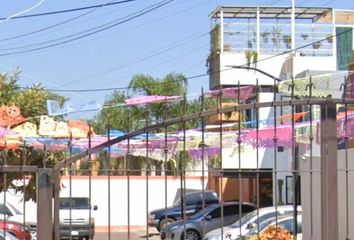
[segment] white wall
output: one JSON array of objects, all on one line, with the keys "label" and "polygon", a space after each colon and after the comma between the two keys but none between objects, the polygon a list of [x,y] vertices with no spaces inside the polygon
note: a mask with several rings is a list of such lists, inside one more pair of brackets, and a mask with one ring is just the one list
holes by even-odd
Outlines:
[{"label": "white wall", "polygon": [[[300,163],[302,173],[301,174],[301,189],[303,213],[303,239],[310,239],[311,212],[313,216],[313,239],[321,239],[321,213],[324,211],[321,207],[321,190],[320,159],[318,145],[316,149],[313,153],[312,161],[309,156],[305,157]],[[348,213],[349,221],[349,235],[351,240],[354,236],[354,208],[351,206],[354,201],[354,185],[353,187],[354,179],[354,163],[353,159],[354,153],[354,149],[348,149],[347,154],[348,154],[348,194],[346,189],[346,174],[345,169],[346,150],[338,150],[338,206],[339,234],[338,239],[345,239],[346,229],[347,224],[346,217],[346,213]],[[311,192],[311,186],[310,164],[312,163],[312,195]],[[346,201],[348,200],[349,209],[346,209]],[[311,196],[312,198],[312,207],[311,204]],[[346,198],[347,194],[349,199]]]},{"label": "white wall", "polygon": [[[110,188],[108,188],[108,180],[107,176],[100,176],[98,177],[92,177],[91,186],[91,195],[92,205],[97,205],[99,210],[91,212],[95,219],[96,229],[108,229],[108,213],[110,210],[111,218],[111,230],[113,231],[122,228],[127,228],[128,222],[128,208],[130,213],[130,227],[146,226],[146,222],[147,212],[156,209],[165,207],[165,197],[167,200],[167,207],[173,203],[180,188],[180,177],[167,177],[167,191],[165,196],[165,177],[148,177],[148,186],[146,176],[131,176],[128,183],[127,177],[110,176]],[[71,196],[89,196],[89,184],[88,177],[80,176],[72,177],[71,186]],[[201,190],[203,187],[203,182],[201,177],[186,177],[186,189]],[[22,194],[6,193],[7,201],[13,204],[23,212]],[[70,196],[70,182],[68,177],[62,177],[62,187],[60,196]],[[25,207],[26,215],[35,217],[37,209],[35,203],[31,202],[27,202]],[[128,184],[129,182],[130,196],[128,202]],[[204,189],[207,184],[207,178],[204,178]],[[107,200],[110,199],[110,207]]]},{"label": "white wall", "polygon": [[[220,70],[220,83],[218,79],[211,79],[210,87],[214,88],[221,84],[225,86],[230,85],[234,86],[238,84],[239,80],[241,85],[256,85],[256,80],[258,77],[259,85],[274,85],[274,80],[256,71],[250,70],[237,69],[225,70],[231,68],[227,66],[246,66],[246,62],[245,53],[243,52],[241,53],[226,53],[220,54],[220,69],[214,69],[216,70]],[[268,73],[276,77],[279,77],[282,66],[285,60],[288,55],[283,55],[274,57],[270,60],[257,62],[257,66],[251,65],[251,67],[255,67]],[[260,54],[257,60],[266,59],[273,56],[272,55]],[[219,76],[217,74],[214,76]]]}]

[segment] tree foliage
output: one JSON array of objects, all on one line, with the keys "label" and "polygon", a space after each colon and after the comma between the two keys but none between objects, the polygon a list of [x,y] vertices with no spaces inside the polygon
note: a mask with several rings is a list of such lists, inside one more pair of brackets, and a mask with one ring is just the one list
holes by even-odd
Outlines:
[{"label": "tree foliage", "polygon": [[62,106],[67,99],[64,97],[54,93],[49,92],[49,91],[39,84],[23,88],[18,84],[20,73],[19,69],[15,69],[13,73],[10,75],[6,73],[4,74],[0,74],[0,106],[10,106],[15,105],[20,108],[21,114],[25,117],[30,118],[37,117],[41,115],[46,115],[47,113],[46,100],[53,100],[57,101]]},{"label": "tree foliage", "polygon": [[[67,99],[64,97],[50,92],[39,84],[28,87],[22,88],[18,83],[20,75],[20,71],[17,69],[11,74],[0,74],[0,106],[11,106],[16,105],[20,110],[22,115],[31,121],[37,123],[39,122],[39,116],[47,114],[46,100],[55,100],[62,106]],[[4,149],[0,150],[0,165],[32,165],[40,167],[52,167],[59,160],[63,159],[65,154],[61,152],[49,154],[43,151],[35,150],[31,147],[24,145],[17,149]],[[35,190],[36,180],[35,174],[22,172],[10,173],[0,172],[0,190],[11,188],[17,191],[25,192],[25,200],[31,199],[35,200],[36,198]],[[16,185],[14,180],[24,180],[25,178],[28,182],[25,187]]]}]

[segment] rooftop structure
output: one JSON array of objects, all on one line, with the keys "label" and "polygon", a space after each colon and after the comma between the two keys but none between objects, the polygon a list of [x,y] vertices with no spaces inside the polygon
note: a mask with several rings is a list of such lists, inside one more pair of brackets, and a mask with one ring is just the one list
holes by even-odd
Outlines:
[{"label": "rooftop structure", "polygon": [[[229,70],[230,66],[248,66],[252,65],[281,79],[287,79],[305,70],[347,70],[352,58],[353,42],[354,11],[342,10],[320,7],[261,7],[241,6],[222,6],[215,9],[210,15],[212,24],[211,37],[211,52],[208,60],[211,74],[210,83],[210,89],[228,86],[237,85],[239,81],[241,85],[254,85],[257,77],[261,85],[272,85],[274,81],[261,74],[239,69]],[[312,58],[316,56],[316,61]]]}]

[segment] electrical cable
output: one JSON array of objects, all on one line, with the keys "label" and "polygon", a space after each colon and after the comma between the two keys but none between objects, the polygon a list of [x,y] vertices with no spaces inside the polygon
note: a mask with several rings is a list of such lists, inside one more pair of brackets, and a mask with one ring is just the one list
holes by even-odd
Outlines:
[{"label": "electrical cable", "polygon": [[11,19],[14,19],[20,17],[19,15],[23,15],[21,14],[31,11],[41,5],[45,0],[38,0],[40,1],[36,3],[36,4],[31,7],[20,12],[14,14],[8,17],[0,19],[0,23],[6,22],[7,21]]},{"label": "electrical cable", "polygon": [[[18,35],[13,36],[1,39],[0,38],[0,42],[2,42],[16,39],[28,36],[45,31],[65,24],[73,21],[89,14],[97,10],[102,7],[107,6],[107,4],[114,2],[112,1],[109,2],[105,4],[97,5],[96,6],[96,7],[84,13],[74,17],[58,23],[42,28],[29,32]],[[137,1],[135,0],[127,0],[123,1],[115,2],[115,4],[120,4],[133,1]]]},{"label": "electrical cable", "polygon": [[[49,48],[71,42],[90,36],[101,32],[107,30],[134,19],[142,16],[160,8],[175,0],[163,0],[165,1],[160,1],[159,3],[149,7],[145,9],[135,13],[135,15],[134,15],[110,25],[102,27],[104,25],[101,25],[97,27],[95,27],[96,31],[91,31],[93,29],[83,31],[79,33],[73,34],[61,38],[59,39],[64,39],[72,36],[80,34],[84,32],[90,31],[92,32],[87,33],[83,35],[72,38],[68,40],[63,41],[40,47],[30,49],[21,51],[10,52],[6,53],[0,53],[0,56],[9,56],[14,55],[36,51]],[[0,51],[4,50],[13,49],[17,49],[15,48],[9,48],[7,49],[0,49]],[[18,47],[20,48],[24,48],[30,46],[31,45],[26,46]],[[30,44],[32,45],[31,46],[40,44],[44,44],[42,43],[38,43],[36,44]],[[48,42],[57,41],[58,39],[55,40],[47,41],[48,44]],[[108,24],[103,24],[106,25]]]},{"label": "electrical cable", "polygon": [[[125,62],[124,64],[115,65],[83,77],[60,84],[61,87],[70,83],[77,83],[77,81],[92,79],[104,75],[111,73],[120,69],[128,67],[132,64],[133,64],[147,60],[153,57],[157,56],[170,50],[172,50],[175,48],[170,48],[172,49],[161,50],[157,50],[153,51],[147,55],[131,59],[129,63]],[[142,27],[151,23],[173,16],[198,7],[205,4],[206,3],[211,1],[212,0],[208,0],[201,3],[176,12],[159,18],[148,22],[144,22],[144,24],[140,24],[126,29],[127,30],[131,30],[135,28]],[[91,39],[84,41],[79,42],[81,43],[86,42],[103,38],[108,36],[110,37],[115,34],[118,33],[124,32],[126,31],[122,29],[121,31],[113,33],[111,33],[108,35],[93,39]],[[203,36],[199,36],[193,37],[193,35],[192,35],[190,40],[196,39],[201,37]],[[75,44],[70,44],[63,47],[65,47],[72,46],[78,43],[73,43]],[[210,33],[206,29],[205,33]],[[176,42],[176,44],[181,45]],[[166,46],[167,48],[170,44]],[[39,52],[43,52],[45,51],[41,51]],[[185,37],[188,38],[190,37]]]},{"label": "electrical cable", "polygon": [[142,56],[133,58],[129,60],[126,60],[124,63],[116,65],[89,75],[73,80],[60,84],[61,87],[70,83],[77,83],[78,81],[92,79],[97,77],[100,76],[100,77],[108,74],[122,69],[130,66],[133,64],[139,63],[154,57],[170,51],[176,49],[177,47],[184,46],[186,42],[193,40],[198,39],[204,36],[210,32],[203,31],[186,37],[182,39],[167,45],[161,48],[161,47],[157,50],[152,51]]},{"label": "electrical cable", "polygon": [[[142,72],[153,69],[153,68],[162,66],[162,65],[180,58],[185,56],[191,54],[193,51],[198,50],[205,47],[206,46],[210,45],[208,43],[202,46],[198,46],[200,47],[192,50],[187,50],[186,52],[168,59],[169,60],[164,60],[161,62],[157,63],[152,66],[147,66],[147,67],[140,70]],[[106,84],[107,84],[113,80],[108,80],[110,81],[104,81],[99,83],[99,85]],[[127,77],[129,76],[126,76],[122,77],[117,77],[120,78],[118,79]],[[94,87],[97,85],[93,86]]]},{"label": "electrical cable", "polygon": [[[93,5],[84,7],[69,9],[57,11],[48,12],[35,14],[25,15],[12,17],[11,19],[15,19],[26,18],[44,16],[58,14],[85,10],[99,7],[103,7],[113,5],[129,2],[133,1],[137,1],[135,0],[122,0],[118,2],[104,3],[106,4]],[[4,20],[8,19],[6,17],[2,17],[0,20]]]},{"label": "electrical cable", "polygon": [[[109,91],[127,89],[131,89],[128,87],[118,87],[120,88],[115,88],[95,89],[75,89],[77,90],[71,89],[64,89],[60,90],[52,89],[48,89],[48,91],[67,92],[93,92],[98,91],[96,92],[103,91]],[[305,48],[312,45],[313,43],[325,41],[328,39],[324,38],[319,40],[312,43],[306,44],[302,46],[298,47],[293,50],[283,51],[285,52],[280,53],[261,59],[257,60],[256,63],[262,62],[268,60],[287,54],[291,53],[291,52]],[[233,67],[227,68],[226,68],[222,70],[212,72],[208,72],[204,74],[200,74],[193,76],[189,77],[185,77],[187,78],[183,80],[176,80],[176,82],[178,82],[193,79],[202,77],[207,76],[211,73],[218,73],[226,71],[228,71],[235,68],[236,67],[243,67],[247,66],[247,63]],[[342,32],[336,34],[331,37],[336,37],[346,33],[347,32],[352,31],[352,29],[349,29]]]}]

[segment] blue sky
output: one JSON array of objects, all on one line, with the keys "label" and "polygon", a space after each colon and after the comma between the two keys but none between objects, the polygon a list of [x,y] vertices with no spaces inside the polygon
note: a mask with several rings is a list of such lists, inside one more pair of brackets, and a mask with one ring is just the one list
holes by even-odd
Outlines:
[{"label": "blue sky", "polygon": [[[106,30],[78,40],[32,52],[24,52],[28,50],[49,45],[69,39],[65,37],[130,16],[158,3],[163,0],[139,0],[88,10],[28,18],[15,19],[11,17],[24,11],[23,15],[32,14],[77,8],[117,1],[109,0],[102,1],[86,0],[31,0],[23,1],[3,0],[1,4],[0,17],[9,19],[0,21],[0,72],[12,72],[14,68],[19,67],[22,72],[19,83],[23,86],[29,86],[35,83],[40,83],[49,89],[56,90],[82,90],[102,88],[122,88],[127,87],[133,75],[144,73],[160,78],[171,72],[182,73],[188,77],[205,74],[207,70],[205,63],[209,52],[209,40],[210,20],[208,16],[210,12],[220,5],[279,6],[291,6],[291,0],[260,0],[256,1],[230,0],[175,0],[155,10]],[[61,92],[56,93],[69,97],[75,107],[93,101],[103,104],[105,98],[110,95],[113,91],[85,92]],[[318,6],[354,10],[354,0],[297,0],[296,6]],[[208,89],[208,76],[190,79],[188,95],[200,92],[201,88]],[[68,118],[92,117],[96,112],[77,115],[73,114]],[[51,26],[68,21],[56,27]],[[51,27],[45,31],[41,29]]]}]

